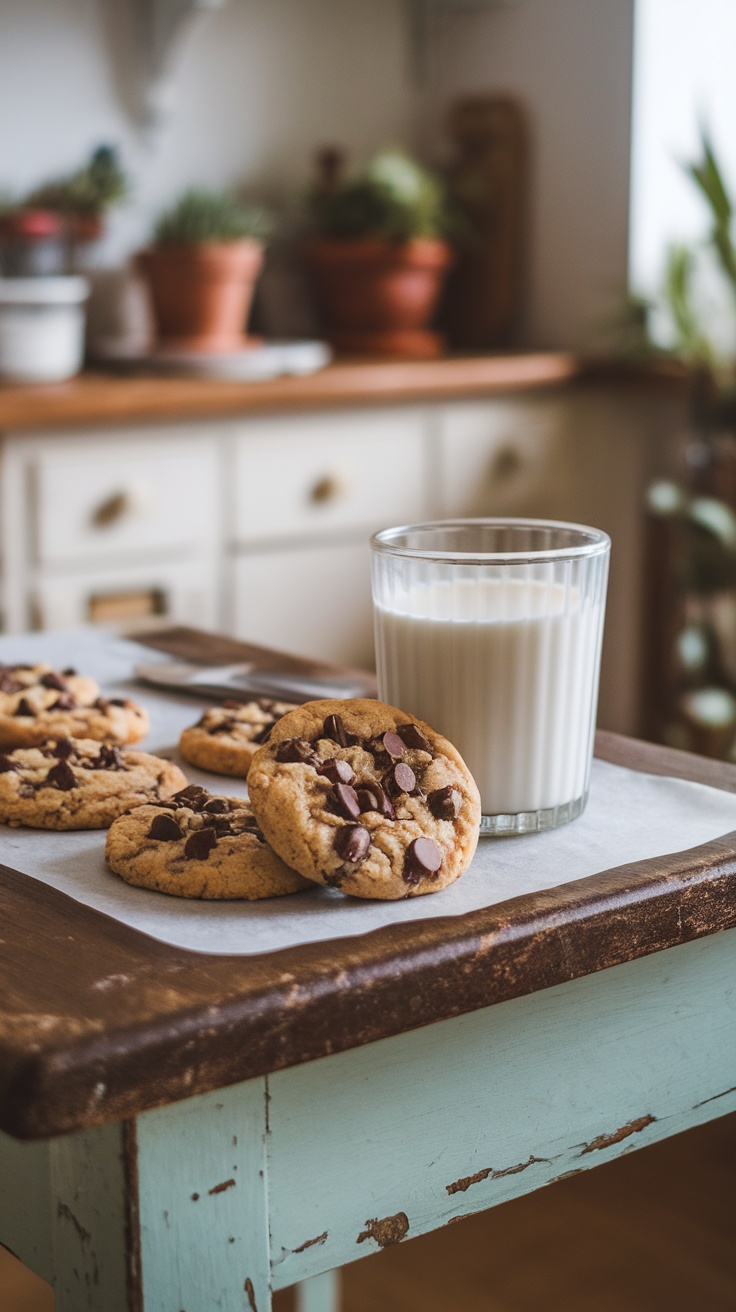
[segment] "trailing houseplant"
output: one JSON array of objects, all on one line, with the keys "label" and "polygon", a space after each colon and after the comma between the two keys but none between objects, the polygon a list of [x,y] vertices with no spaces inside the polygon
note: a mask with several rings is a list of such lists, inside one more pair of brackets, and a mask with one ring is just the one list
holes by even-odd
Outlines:
[{"label": "trailing houseplant", "polygon": [[263,211],[243,205],[229,193],[194,188],[184,193],[172,208],[161,215],[155,226],[152,244],[137,256],[138,266],[148,284],[160,343],[178,348],[223,352],[241,349],[246,343],[245,331],[255,283],[261,268],[268,223]]},{"label": "trailing houseplant", "polygon": [[443,338],[429,328],[453,256],[447,238],[450,225],[446,198],[441,182],[408,157],[396,152],[385,152],[377,156],[360,175],[342,182],[332,154],[328,160],[330,177],[314,191],[311,204],[313,233],[305,248],[305,259],[329,339],[338,350],[347,353],[410,356],[436,356],[443,350]]},{"label": "trailing houseplant", "polygon": [[650,663],[649,731],[677,746],[736,759],[736,249],[733,202],[709,138],[704,132],[700,159],[685,166],[686,171],[705,202],[710,223],[701,241],[670,247],[662,283],[658,296],[632,302],[629,341],[634,355],[677,361],[685,370],[689,385],[691,431],[683,451],[680,477],[658,480],[649,488],[650,594],[648,600]]}]

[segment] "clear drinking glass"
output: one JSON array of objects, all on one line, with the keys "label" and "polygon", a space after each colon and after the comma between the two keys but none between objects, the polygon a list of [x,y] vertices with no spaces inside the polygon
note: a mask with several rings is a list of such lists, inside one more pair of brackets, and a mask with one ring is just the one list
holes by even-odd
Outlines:
[{"label": "clear drinking glass", "polygon": [[379,697],[430,724],[456,745],[475,777],[482,800],[481,834],[518,834],[556,827],[582,814],[587,800],[594,734],[610,543],[608,535],[596,529],[567,523],[515,519],[488,519],[437,522],[387,529],[371,539],[375,634]]}]

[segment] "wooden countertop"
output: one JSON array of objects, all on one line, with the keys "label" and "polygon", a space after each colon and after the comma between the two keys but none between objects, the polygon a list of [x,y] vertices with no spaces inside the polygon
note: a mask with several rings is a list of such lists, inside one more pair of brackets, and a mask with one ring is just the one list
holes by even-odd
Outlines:
[{"label": "wooden countertop", "polygon": [[605,376],[672,379],[677,373],[669,368],[643,371],[590,360],[568,352],[452,357],[434,361],[385,361],[337,362],[307,377],[285,377],[263,382],[241,382],[207,379],[120,375],[89,371],[65,383],[40,385],[0,384],[0,431],[33,430],[199,417],[296,411],[453,398],[472,398],[504,392],[563,386],[577,380]]},{"label": "wooden countertop", "polygon": [[[0,1128],[20,1138],[43,1138],[136,1114],[162,1104],[298,1064],[569,981],[736,925],[736,833],[687,851],[627,865],[464,915],[396,924],[373,933],[254,956],[212,956],[168,946],[11,869],[0,867],[0,920],[4,942],[0,958]],[[604,733],[597,736],[597,755],[630,768],[690,778],[736,793],[736,767]],[[177,629],[168,647],[182,656],[187,630]],[[190,633],[192,657],[202,659],[203,635]],[[156,645],[165,649],[166,634],[158,633]]]}]

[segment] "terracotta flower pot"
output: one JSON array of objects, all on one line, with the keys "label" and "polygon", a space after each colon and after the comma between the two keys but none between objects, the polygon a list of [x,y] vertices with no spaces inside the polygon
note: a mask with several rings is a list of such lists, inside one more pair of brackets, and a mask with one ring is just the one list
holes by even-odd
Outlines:
[{"label": "terracotta flower pot", "polygon": [[354,239],[322,239],[311,242],[305,252],[306,265],[312,276],[316,299],[324,319],[328,338],[337,350],[345,353],[408,356],[437,356],[444,350],[444,338],[427,328],[433,317],[446,276],[453,259],[451,248],[442,240],[425,238],[401,243],[373,238]]},{"label": "terracotta flower pot", "polygon": [[137,264],[148,284],[159,341],[167,346],[216,352],[225,352],[242,348],[246,340],[244,333],[253,295],[254,285],[263,263],[263,246],[254,240],[239,240],[225,243],[161,243],[138,253]]}]

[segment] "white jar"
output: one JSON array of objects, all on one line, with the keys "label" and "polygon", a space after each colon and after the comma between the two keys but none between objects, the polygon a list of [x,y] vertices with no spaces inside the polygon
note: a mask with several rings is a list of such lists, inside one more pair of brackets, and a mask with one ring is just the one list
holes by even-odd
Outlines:
[{"label": "white jar", "polygon": [[84,304],[90,291],[86,278],[74,276],[28,278],[0,278],[0,379],[27,382],[47,382],[60,381],[76,374],[82,366],[84,347]]}]

